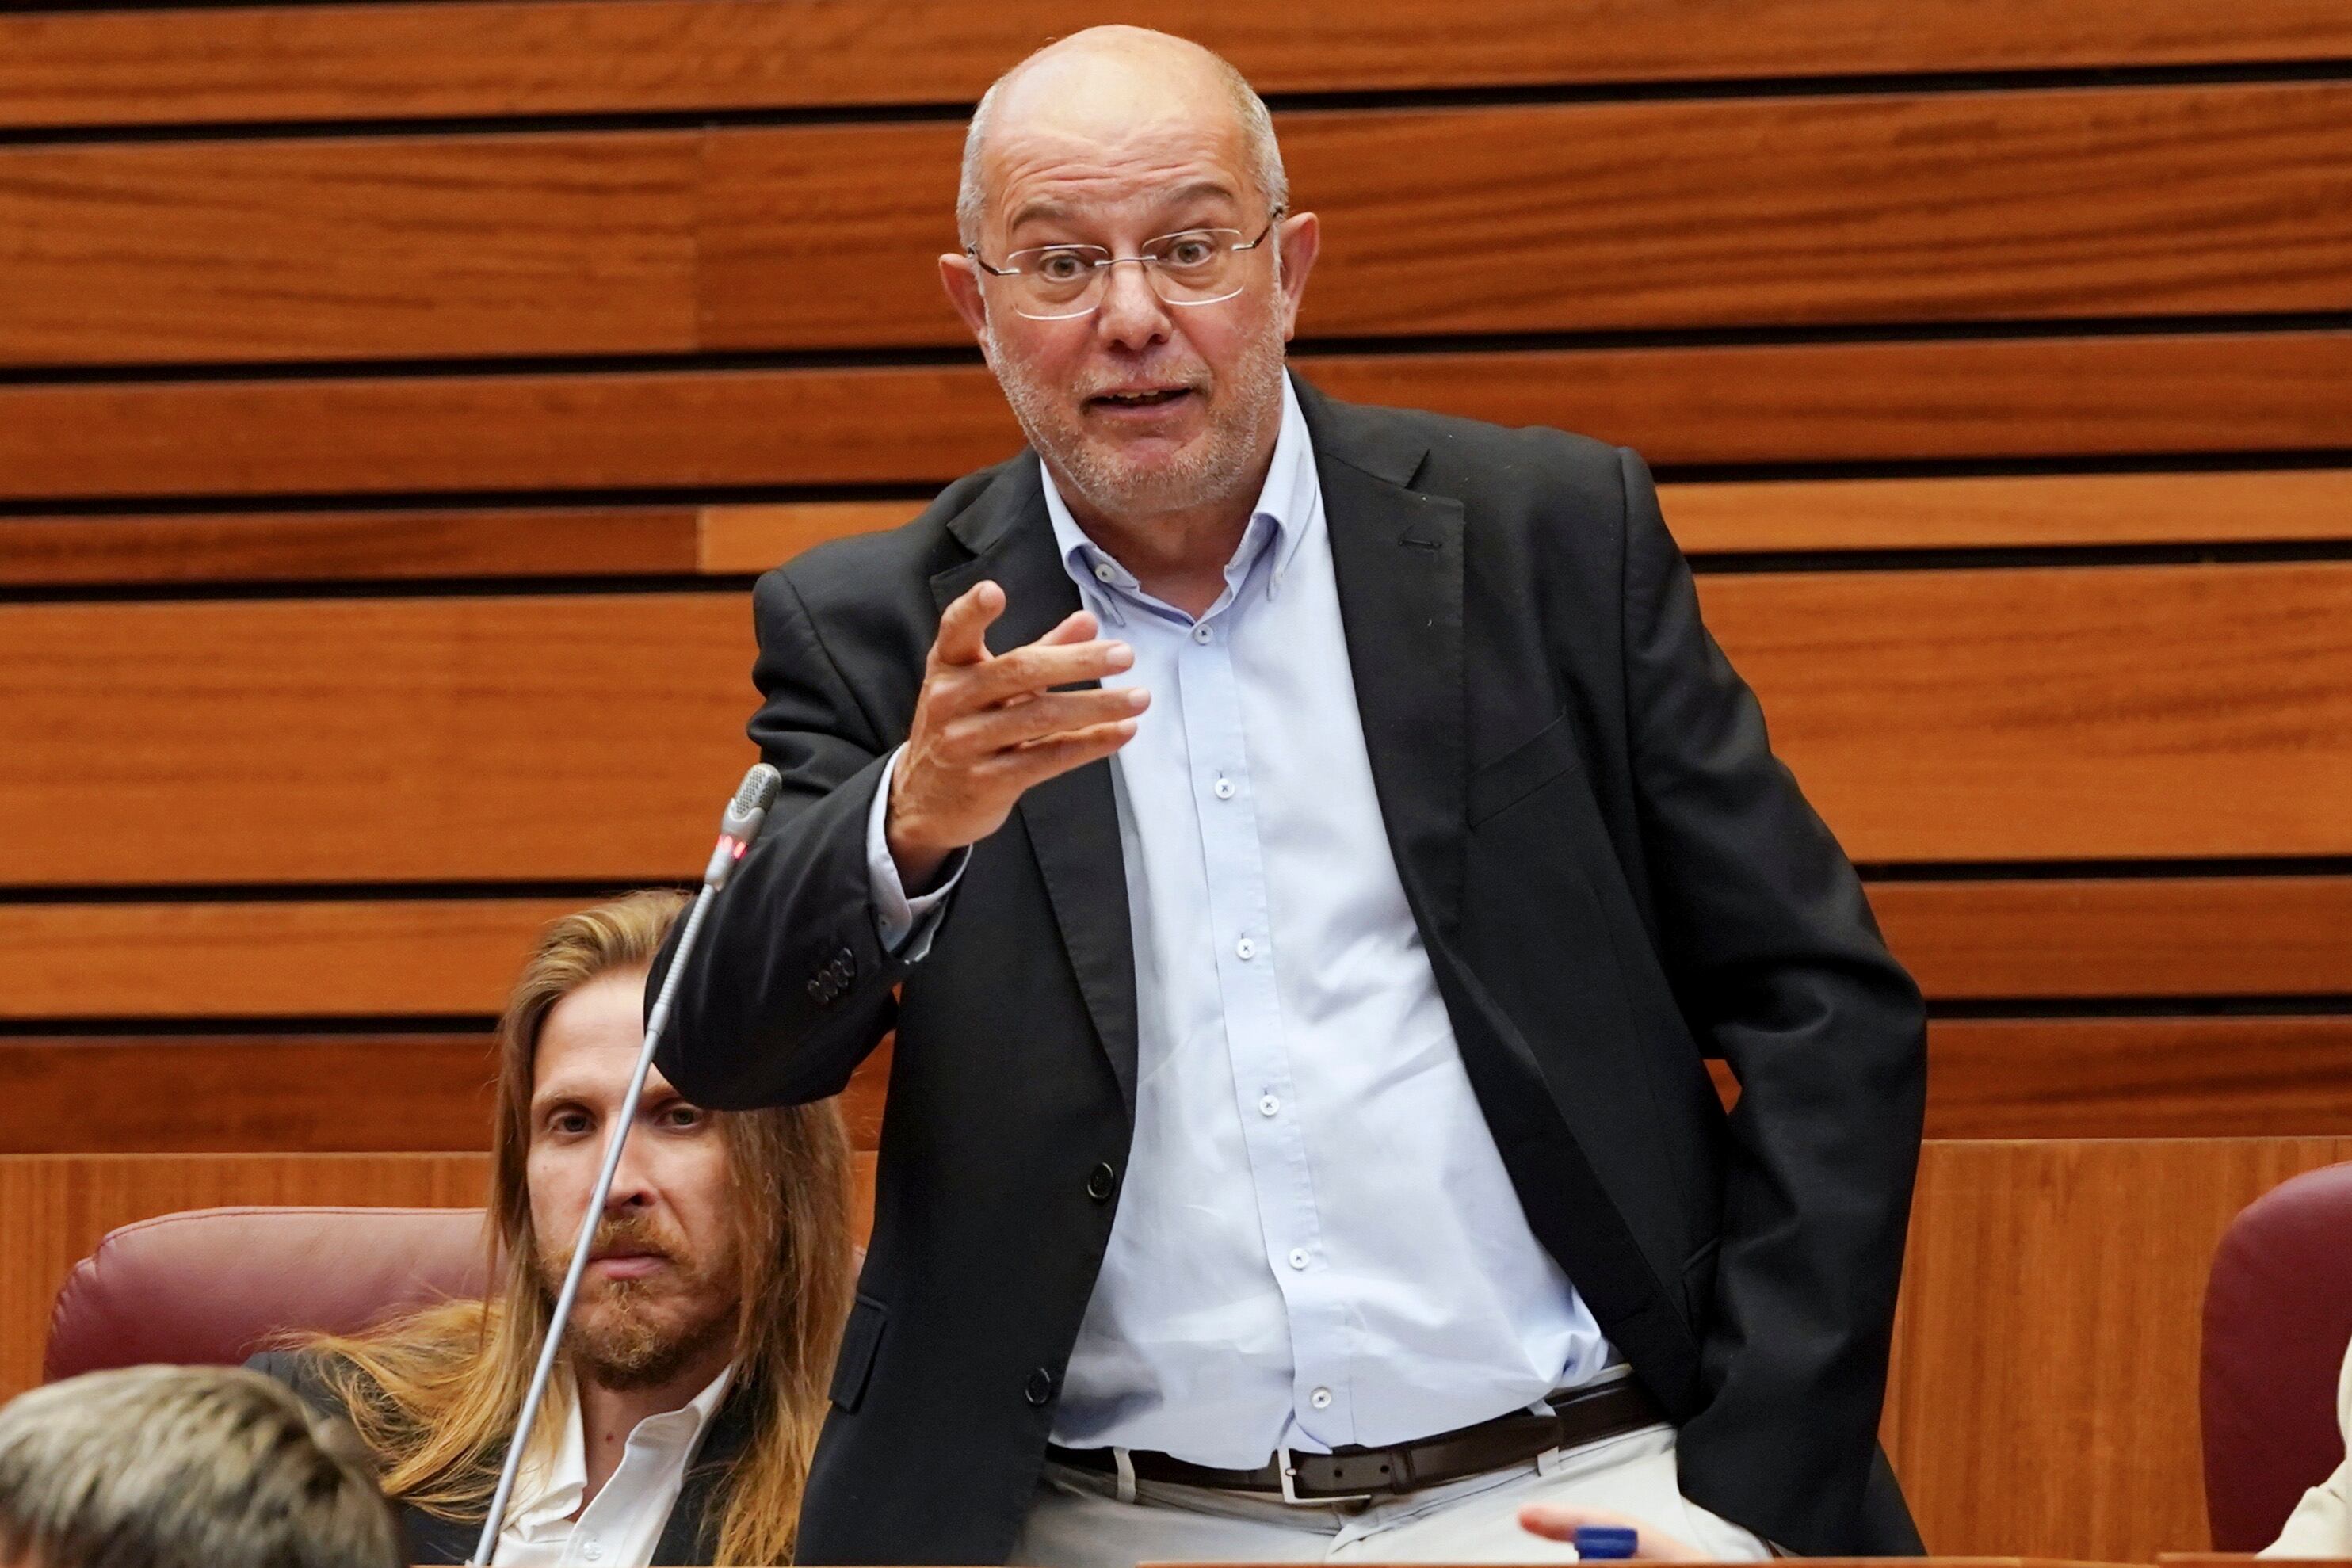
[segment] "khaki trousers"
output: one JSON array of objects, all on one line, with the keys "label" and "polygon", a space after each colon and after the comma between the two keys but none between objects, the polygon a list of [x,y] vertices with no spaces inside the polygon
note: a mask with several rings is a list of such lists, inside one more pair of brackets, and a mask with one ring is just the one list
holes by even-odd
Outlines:
[{"label": "khaki trousers", "polygon": [[1258,1495],[1150,1482],[1135,1482],[1133,1500],[1120,1501],[1118,1479],[1049,1463],[1010,1562],[1035,1568],[1129,1568],[1139,1563],[1547,1563],[1575,1561],[1572,1546],[1528,1534],[1517,1523],[1517,1510],[1529,1503],[1570,1503],[1614,1510],[1679,1538],[1720,1561],[1764,1560],[1771,1553],[1755,1535],[1684,1500],[1677,1488],[1674,1430],[1662,1424],[1440,1487],[1370,1502],[1296,1506]]}]

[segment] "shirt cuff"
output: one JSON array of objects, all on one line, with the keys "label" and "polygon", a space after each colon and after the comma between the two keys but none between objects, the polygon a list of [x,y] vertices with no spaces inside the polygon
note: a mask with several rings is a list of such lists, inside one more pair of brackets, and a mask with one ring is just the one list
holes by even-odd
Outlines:
[{"label": "shirt cuff", "polygon": [[866,851],[871,897],[878,939],[886,953],[903,957],[910,964],[919,962],[928,951],[942,914],[944,903],[960,879],[970,852],[961,849],[950,857],[943,878],[932,891],[910,899],[907,894],[887,841],[886,819],[894,773],[905,748],[903,745],[889,756],[881,773],[867,819]]}]

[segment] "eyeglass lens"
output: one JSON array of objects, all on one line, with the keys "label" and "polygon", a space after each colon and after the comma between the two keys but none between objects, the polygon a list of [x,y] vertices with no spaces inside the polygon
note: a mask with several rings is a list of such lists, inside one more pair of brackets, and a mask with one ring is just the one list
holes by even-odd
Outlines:
[{"label": "eyeglass lens", "polygon": [[1202,229],[1169,235],[1147,243],[1135,256],[1117,257],[1101,246],[1076,245],[1034,247],[1008,255],[1005,264],[1021,313],[1039,319],[1087,314],[1098,305],[1113,267],[1129,262],[1141,266],[1156,293],[1166,304],[1194,307],[1216,302],[1239,293],[1247,260],[1240,231],[1228,229]]}]

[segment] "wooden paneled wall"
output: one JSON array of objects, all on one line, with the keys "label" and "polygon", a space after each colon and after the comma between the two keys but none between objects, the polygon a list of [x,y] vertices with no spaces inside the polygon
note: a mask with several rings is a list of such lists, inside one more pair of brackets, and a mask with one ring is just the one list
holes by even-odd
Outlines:
[{"label": "wooden paneled wall", "polygon": [[[937,294],[962,113],[994,74],[1042,40],[1095,20],[1150,20],[1223,48],[1274,99],[1297,200],[1327,224],[1297,362],[1335,394],[1589,431],[1649,456],[1718,636],[1762,695],[1779,747],[1860,863],[1884,925],[1933,999],[1930,1130],[1886,1435],[1933,1547],[2115,1560],[2203,1544],[2189,1375],[2205,1256],[2230,1212],[2289,1172],[2352,1155],[2352,44],[2341,0],[1771,0],[1694,13],[1668,0],[1381,0],[1128,7],[1078,0],[463,0],[281,4],[7,10],[0,40],[0,1393],[31,1376],[47,1292],[105,1226],[195,1201],[449,1197],[484,1141],[488,1025],[534,929],[605,891],[688,877],[749,749],[750,576],[815,541],[904,521],[939,484],[1016,447],[1013,423]],[[849,1096],[864,1148],[884,1112],[874,1070]]]}]

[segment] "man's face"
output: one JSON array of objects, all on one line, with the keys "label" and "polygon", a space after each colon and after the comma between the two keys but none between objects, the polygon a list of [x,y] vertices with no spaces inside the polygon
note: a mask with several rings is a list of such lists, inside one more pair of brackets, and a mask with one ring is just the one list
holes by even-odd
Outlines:
[{"label": "man's face", "polygon": [[[651,1074],[613,1186],[569,1327],[567,1344],[578,1374],[610,1388],[644,1387],[664,1383],[732,1340],[740,1290],[740,1264],[729,1203],[730,1182],[724,1139],[712,1114],[686,1103],[657,1071]],[[551,1299],[559,1291],[600,1166],[609,1128],[619,1113],[644,1038],[641,1020],[644,971],[607,975],[558,1001],[543,1022],[536,1055],[526,1176],[538,1246],[537,1270]]]},{"label": "man's face", "polygon": [[[942,257],[943,277],[1028,436],[1081,509],[1126,522],[1225,504],[1258,480],[1279,424],[1283,358],[1316,241],[1315,220],[1307,215],[1281,223],[1259,247],[1236,256],[1239,293],[1219,302],[1184,307],[1162,300],[1141,266],[1108,267],[1097,311],[1070,319],[1025,318],[1012,280],[984,276],[964,256]],[[983,145],[987,210],[979,255],[1000,267],[1012,253],[1051,244],[1092,245],[1130,257],[1148,241],[1189,228],[1223,228],[1255,240],[1273,215],[1256,188],[1241,120],[1221,85],[1161,73],[1140,84],[1114,65],[1091,74],[1057,65],[1048,83],[1013,83]]]}]

